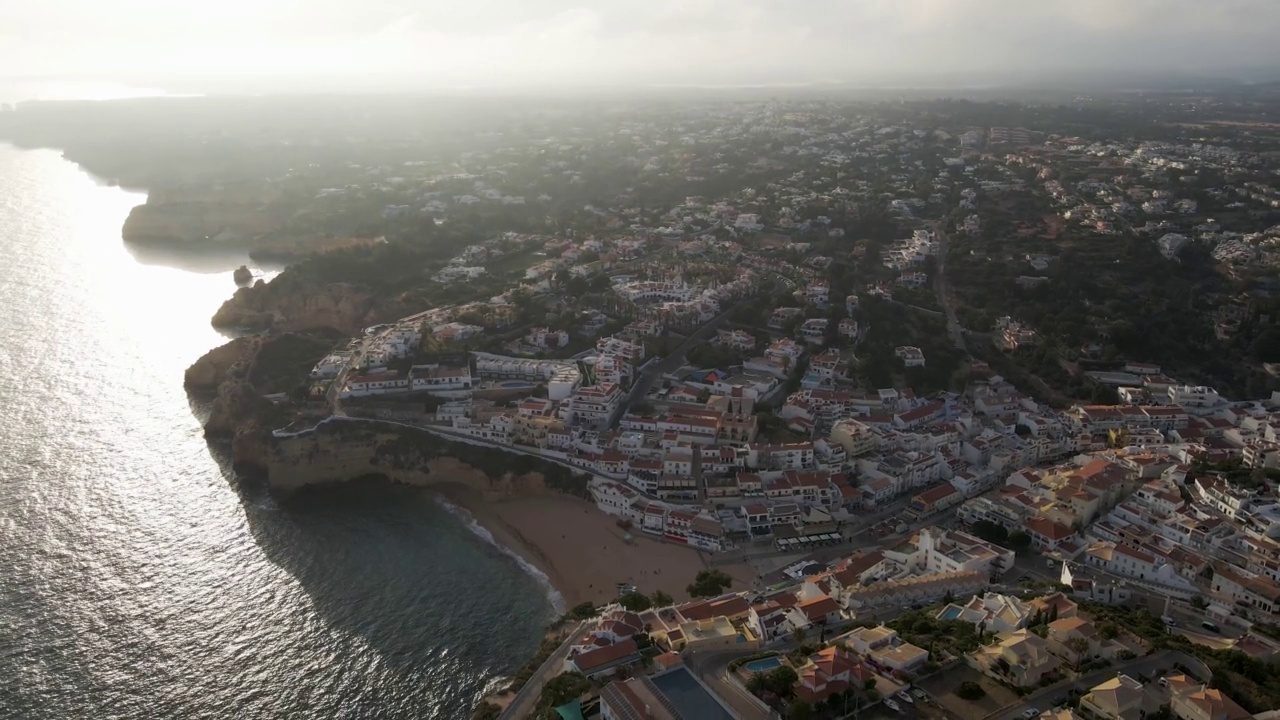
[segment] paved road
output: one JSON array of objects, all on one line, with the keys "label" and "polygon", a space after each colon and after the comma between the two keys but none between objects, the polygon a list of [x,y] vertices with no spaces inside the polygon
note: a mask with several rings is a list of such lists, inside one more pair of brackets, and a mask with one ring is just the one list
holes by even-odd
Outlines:
[{"label": "paved road", "polygon": [[326,393],[326,397],[332,409],[332,414],[339,416],[345,415],[341,402],[339,391],[344,385],[353,368],[359,366],[363,361],[370,342],[390,330],[385,329],[372,336],[361,334],[357,347],[353,351],[352,357],[343,367],[331,383]]},{"label": "paved road", "polygon": [[627,395],[609,419],[608,427],[615,427],[619,420],[633,404],[647,395],[654,381],[663,374],[672,372],[681,366],[688,351],[696,344],[704,341],[748,298],[735,303],[690,334],[683,342],[660,361],[649,365],[636,379]]},{"label": "paved road", "polygon": [[1151,655],[1120,663],[1108,668],[1096,671],[1073,680],[1065,680],[1027,695],[1018,702],[1000,711],[987,715],[983,720],[1018,720],[1025,710],[1032,707],[1042,711],[1050,708],[1058,698],[1066,696],[1072,687],[1086,693],[1092,687],[1121,673],[1132,676],[1138,674],[1150,677],[1156,674],[1157,669],[1170,669],[1174,663],[1179,661],[1180,652],[1160,651]]},{"label": "paved road", "polygon": [[964,331],[953,308],[949,302],[946,275],[946,262],[948,247],[948,238],[941,224],[935,224],[933,230],[939,242],[934,283],[937,300],[947,319],[947,328],[957,348],[967,352],[965,344]]},{"label": "paved road", "polygon": [[567,635],[566,639],[556,651],[543,663],[520,689],[515,697],[499,716],[499,720],[522,720],[531,716],[544,684],[549,680],[559,674],[567,657],[573,640],[579,637],[588,621],[582,621]]},{"label": "paved road", "polygon": [[691,653],[686,659],[686,664],[697,675],[718,695],[727,703],[740,720],[769,720],[773,717],[761,702],[730,676],[727,665],[734,660],[758,652],[757,650],[742,650],[713,653]]}]

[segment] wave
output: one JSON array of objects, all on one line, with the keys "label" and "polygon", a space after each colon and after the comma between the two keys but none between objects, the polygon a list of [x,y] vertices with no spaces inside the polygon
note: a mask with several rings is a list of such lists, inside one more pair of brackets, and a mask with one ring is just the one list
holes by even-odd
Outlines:
[{"label": "wave", "polygon": [[471,512],[450,502],[443,497],[435,496],[435,500],[448,512],[460,520],[472,533],[516,562],[526,573],[534,578],[544,589],[547,598],[556,614],[561,615],[567,611],[566,601],[562,595],[553,585],[548,575],[529,562],[517,552],[497,540],[488,529],[479,523]]}]

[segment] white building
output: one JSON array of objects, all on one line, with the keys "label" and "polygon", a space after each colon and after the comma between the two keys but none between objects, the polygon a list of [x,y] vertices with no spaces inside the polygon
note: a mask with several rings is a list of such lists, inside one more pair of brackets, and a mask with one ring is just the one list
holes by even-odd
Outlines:
[{"label": "white building", "polygon": [[348,378],[345,385],[339,395],[343,398],[395,393],[410,391],[410,379],[398,373],[389,372],[370,375],[356,376]]},{"label": "white building", "polygon": [[622,401],[623,395],[620,387],[612,382],[599,385],[582,387],[572,394],[567,402],[565,421],[572,425],[585,425],[599,428],[604,426]]},{"label": "white building", "polygon": [[410,372],[410,389],[414,391],[449,391],[468,390],[472,388],[473,381],[469,366],[456,367],[433,364],[429,365],[414,366]]}]

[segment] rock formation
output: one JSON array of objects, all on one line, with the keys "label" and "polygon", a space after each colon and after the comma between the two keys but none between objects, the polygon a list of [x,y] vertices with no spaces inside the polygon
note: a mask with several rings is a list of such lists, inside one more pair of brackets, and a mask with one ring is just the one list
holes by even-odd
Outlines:
[{"label": "rock formation", "polygon": [[283,221],[276,213],[263,208],[260,204],[220,201],[149,202],[133,208],[124,225],[122,232],[124,241],[137,244],[180,245],[200,243],[215,243],[219,245],[242,245],[256,240],[283,227]]},{"label": "rock formation", "polygon": [[[332,328],[352,336],[375,321],[373,314],[375,304],[372,295],[345,284],[329,284],[309,286],[292,283],[283,276],[269,284],[260,280],[249,287],[241,288],[219,308],[212,321],[216,327],[300,331],[322,328]],[[283,279],[287,285],[277,284]]]},{"label": "rock formation", "polygon": [[268,482],[273,492],[288,494],[308,486],[338,483],[372,475],[384,476],[394,482],[422,487],[437,485],[462,485],[478,491],[490,499],[551,493],[540,472],[497,472],[490,474],[447,454],[415,454],[413,458],[396,457],[386,449],[404,442],[407,434],[415,437],[414,443],[436,444],[434,452],[445,453],[460,449],[456,444],[429,436],[422,432],[355,420],[333,419],[309,431],[285,438],[272,438],[267,469]]},{"label": "rock formation", "polygon": [[242,265],[233,272],[233,281],[238,285],[248,285],[253,279],[252,271],[246,265]]},{"label": "rock formation", "polygon": [[248,380],[256,356],[265,342],[258,336],[238,338],[208,352],[186,370],[183,386],[194,396],[210,400],[209,412],[204,424],[206,437],[231,441],[233,460],[238,468],[265,470],[268,462],[270,428],[261,423],[263,405],[267,404]]}]

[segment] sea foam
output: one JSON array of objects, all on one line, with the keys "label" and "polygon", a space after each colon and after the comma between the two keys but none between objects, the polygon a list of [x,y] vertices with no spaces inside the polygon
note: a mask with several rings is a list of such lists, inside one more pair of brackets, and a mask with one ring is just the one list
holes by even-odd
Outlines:
[{"label": "sea foam", "polygon": [[436,496],[436,500],[447,512],[461,520],[472,533],[516,562],[524,571],[535,579],[544,588],[547,598],[556,614],[561,615],[567,611],[565,599],[552,583],[546,574],[528,561],[517,552],[497,540],[488,529],[482,526],[469,511],[450,502],[442,497]]}]

